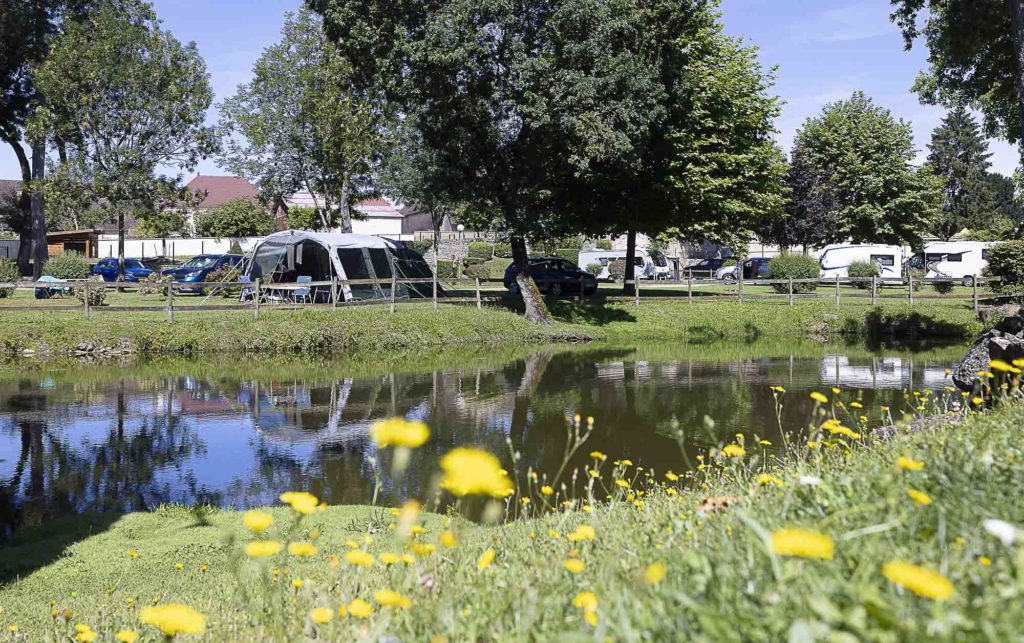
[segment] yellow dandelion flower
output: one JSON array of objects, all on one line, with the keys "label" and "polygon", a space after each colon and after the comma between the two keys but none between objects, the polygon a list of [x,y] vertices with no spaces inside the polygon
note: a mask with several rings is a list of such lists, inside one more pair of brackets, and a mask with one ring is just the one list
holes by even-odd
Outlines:
[{"label": "yellow dandelion flower", "polygon": [[481,571],[486,570],[493,563],[496,553],[494,549],[490,548],[483,552],[477,561],[477,568]]},{"label": "yellow dandelion flower", "polygon": [[441,461],[441,467],[444,472],[441,486],[457,496],[476,495],[487,495],[497,498],[502,498],[514,493],[514,486],[494,456],[484,451],[470,448],[456,448],[444,456]]},{"label": "yellow dandelion flower", "polygon": [[415,561],[415,557],[410,553],[402,553],[401,560],[404,564],[409,565],[413,564]]},{"label": "yellow dandelion flower", "polygon": [[458,540],[455,534],[450,530],[445,530],[440,536],[439,540],[442,546],[446,548],[453,549],[458,547]]},{"label": "yellow dandelion flower", "polygon": [[76,634],[75,639],[78,643],[91,643],[96,640],[97,635],[95,631],[93,631],[91,627],[85,624],[77,624],[75,627]]},{"label": "yellow dandelion flower", "polygon": [[420,525],[412,525],[409,530],[410,535],[415,536],[421,535],[425,533],[426,529]]},{"label": "yellow dandelion flower", "polygon": [[311,609],[308,615],[313,622],[321,625],[326,624],[332,621],[335,615],[333,609],[322,607]]},{"label": "yellow dandelion flower", "polygon": [[978,559],[979,564],[980,564],[985,567],[991,566],[992,562],[990,558],[986,556],[980,556]]},{"label": "yellow dandelion flower", "polygon": [[375,560],[373,555],[367,552],[360,550],[351,550],[345,553],[345,558],[348,563],[355,566],[371,567]]},{"label": "yellow dandelion flower", "polygon": [[813,400],[819,403],[824,404],[828,403],[828,398],[823,394],[816,391],[811,393],[809,397]]},{"label": "yellow dandelion flower", "polygon": [[169,603],[168,604],[143,608],[140,613],[140,621],[144,624],[153,626],[159,629],[167,636],[174,636],[178,634],[204,634],[206,622],[204,615],[185,605]]},{"label": "yellow dandelion flower", "polygon": [[647,566],[644,573],[644,578],[647,583],[651,585],[656,585],[663,579],[667,571],[667,568],[665,564],[660,562],[656,562]]},{"label": "yellow dandelion flower", "polygon": [[279,499],[284,503],[289,505],[296,512],[303,515],[308,515],[317,510],[319,501],[315,496],[306,492],[285,492],[280,495]]},{"label": "yellow dandelion flower", "polygon": [[892,582],[909,590],[919,596],[937,601],[945,601],[954,595],[955,590],[951,582],[940,574],[919,566],[903,561],[896,561],[887,562],[883,567],[883,575]]},{"label": "yellow dandelion flower", "polygon": [[728,444],[721,450],[721,454],[726,457],[733,458],[742,458],[746,453],[745,449],[741,446],[737,444]]},{"label": "yellow dandelion flower", "polygon": [[830,537],[818,532],[801,528],[788,528],[775,531],[772,535],[771,544],[772,550],[776,555],[831,560],[834,554],[834,543]]},{"label": "yellow dandelion flower", "polygon": [[138,640],[139,636],[134,630],[126,629],[118,631],[115,635],[115,639],[121,643],[134,643]]},{"label": "yellow dandelion flower", "polygon": [[932,504],[932,499],[927,493],[914,489],[908,489],[907,492],[908,496],[916,503],[922,505],[928,505]]},{"label": "yellow dandelion flower", "polygon": [[411,599],[399,593],[392,590],[385,589],[377,591],[374,595],[374,600],[383,607],[390,607],[396,609],[408,609],[412,604]]},{"label": "yellow dandelion flower", "polygon": [[545,496],[552,496],[554,493],[554,488],[549,485],[545,485],[540,488],[541,494]]},{"label": "yellow dandelion flower", "polygon": [[664,474],[666,479],[671,482],[675,482],[679,480],[679,476],[671,471],[669,471]]},{"label": "yellow dandelion flower", "polygon": [[135,558],[139,556],[139,552],[138,551],[133,549],[134,550],[129,550],[127,553],[128,557]]},{"label": "yellow dandelion flower", "polygon": [[972,403],[977,406],[984,404],[984,400],[982,397],[976,396],[971,399]]},{"label": "yellow dandelion flower", "polygon": [[293,588],[297,590],[301,589],[304,585],[304,580],[302,579],[296,578],[291,581],[291,584]]},{"label": "yellow dandelion flower", "polygon": [[574,597],[572,602],[575,607],[583,609],[596,610],[598,606],[598,599],[594,593],[589,591],[584,591],[579,593]]},{"label": "yellow dandelion flower", "polygon": [[347,611],[351,616],[362,619],[368,618],[372,615],[374,610],[371,604],[360,598],[356,598],[348,604]]},{"label": "yellow dandelion flower", "polygon": [[553,530],[549,530],[549,536],[553,538],[553,539],[557,539],[561,537],[561,535],[558,531],[551,529]]},{"label": "yellow dandelion flower", "polygon": [[925,465],[924,461],[915,460],[901,455],[897,460],[897,463],[900,468],[907,471],[919,471],[923,469]]},{"label": "yellow dandelion flower", "polygon": [[248,556],[254,558],[261,558],[273,556],[280,552],[283,548],[281,543],[276,541],[255,541],[248,543],[245,547],[245,551]]},{"label": "yellow dandelion flower", "polygon": [[244,526],[254,533],[260,533],[264,531],[273,524],[273,517],[267,513],[259,511],[246,511],[243,515],[242,519]]},{"label": "yellow dandelion flower", "polygon": [[425,423],[416,421],[408,421],[403,418],[394,418],[386,420],[378,421],[372,424],[370,430],[370,435],[378,447],[394,446],[412,448],[416,448],[424,444],[429,438],[429,429]]},{"label": "yellow dandelion flower", "polygon": [[854,401],[850,403],[850,407],[858,409],[863,408],[863,404],[858,401]]},{"label": "yellow dandelion flower", "polygon": [[413,543],[411,546],[414,551],[417,555],[421,557],[425,557],[429,556],[434,553],[436,549],[435,545],[427,543]]},{"label": "yellow dandelion flower", "polygon": [[775,485],[780,486],[784,483],[780,478],[772,474],[766,473],[760,473],[757,478],[757,484],[761,486],[770,485]]},{"label": "yellow dandelion flower", "polygon": [[586,566],[584,562],[577,558],[570,558],[563,561],[563,567],[571,573],[576,574],[583,572]]},{"label": "yellow dandelion flower", "polygon": [[607,456],[603,453],[599,451],[593,451],[589,453],[590,457],[596,460],[602,460],[606,459]]},{"label": "yellow dandelion flower", "polygon": [[616,486],[620,487],[621,488],[627,488],[630,486],[628,481],[627,481],[623,479],[617,479],[615,482]]},{"label": "yellow dandelion flower", "polygon": [[394,553],[390,552],[381,552],[378,557],[380,561],[386,565],[390,565],[395,564],[400,560],[399,556]]},{"label": "yellow dandelion flower", "polygon": [[318,549],[314,544],[306,542],[293,542],[288,545],[288,550],[289,554],[299,557],[311,557],[317,555]]},{"label": "yellow dandelion flower", "polygon": [[596,538],[596,532],[592,526],[586,524],[582,524],[577,527],[577,529],[566,536],[571,542],[579,542],[583,540],[587,540],[594,541]]}]

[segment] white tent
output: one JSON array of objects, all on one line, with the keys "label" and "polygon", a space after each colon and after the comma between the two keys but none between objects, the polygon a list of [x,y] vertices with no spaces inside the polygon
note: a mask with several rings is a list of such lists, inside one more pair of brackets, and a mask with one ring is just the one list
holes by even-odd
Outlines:
[{"label": "white tent", "polygon": [[[297,230],[289,230],[266,236],[255,248],[247,269],[247,275],[254,279],[259,278],[265,283],[295,283],[302,277],[309,277],[313,281],[378,279],[382,280],[431,278],[432,273],[421,255],[407,248],[402,243],[371,235],[355,234],[322,233]],[[386,299],[391,297],[390,284],[346,286],[340,290],[344,300]],[[399,284],[395,298],[430,297],[431,284]],[[313,287],[312,300],[324,302],[330,300],[330,287]]]}]

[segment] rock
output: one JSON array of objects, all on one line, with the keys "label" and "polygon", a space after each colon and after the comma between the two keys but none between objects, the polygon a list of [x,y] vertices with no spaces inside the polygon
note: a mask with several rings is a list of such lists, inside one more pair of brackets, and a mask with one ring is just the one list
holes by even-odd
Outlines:
[{"label": "rock", "polygon": [[1005,304],[1000,306],[992,306],[982,307],[978,313],[979,318],[986,326],[993,326],[997,320],[1012,317],[1020,317],[1024,312],[1024,308],[1019,304]]},{"label": "rock", "polygon": [[978,372],[988,370],[990,360],[1001,359],[1008,362],[1021,358],[1021,356],[1006,359],[1006,355],[1018,355],[1020,351],[1024,351],[1024,318],[1014,316],[1003,319],[997,327],[981,335],[974,343],[952,374],[953,383],[963,391],[973,391]]},{"label": "rock", "polygon": [[1024,359],[1024,339],[1018,338],[1014,336],[1006,336],[998,338],[993,338],[989,344],[989,353],[991,360],[999,360],[1011,364],[1016,360]]}]

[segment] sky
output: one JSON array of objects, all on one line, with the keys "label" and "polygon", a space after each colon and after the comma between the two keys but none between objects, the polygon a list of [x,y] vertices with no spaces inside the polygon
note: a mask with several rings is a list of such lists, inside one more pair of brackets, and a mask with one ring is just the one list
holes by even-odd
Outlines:
[{"label": "sky", "polygon": [[[785,103],[778,124],[780,144],[788,151],[798,129],[805,120],[818,114],[826,104],[849,97],[855,90],[863,90],[877,102],[913,125],[920,162],[926,154],[931,133],[945,115],[942,108],[921,105],[911,88],[919,71],[925,67],[927,52],[920,46],[906,53],[901,33],[889,20],[889,0],[722,0],[722,11],[727,32],[759,47],[762,64],[778,67],[775,91]],[[301,0],[154,0],[155,9],[167,27],[179,40],[196,42],[207,63],[217,103],[234,93],[235,87],[251,78],[251,67],[264,48],[277,41],[285,12],[297,9]],[[1010,175],[1018,165],[1018,151],[1003,141],[991,141],[993,170]],[[0,178],[20,177],[14,154],[6,147],[0,149]],[[204,161],[197,170],[203,174],[225,174],[213,160]],[[210,112],[210,122],[216,121],[216,106]]]}]

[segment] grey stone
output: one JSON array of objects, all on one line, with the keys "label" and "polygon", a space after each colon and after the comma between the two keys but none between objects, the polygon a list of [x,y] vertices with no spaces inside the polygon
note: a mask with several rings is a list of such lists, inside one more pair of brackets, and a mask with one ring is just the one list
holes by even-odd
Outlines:
[{"label": "grey stone", "polygon": [[998,359],[1011,363],[1016,359],[1024,358],[1024,319],[1014,316],[1003,319],[996,328],[984,333],[973,343],[960,363],[953,371],[952,380],[957,387],[964,391],[973,391],[978,372],[988,370],[990,361]]}]

